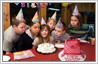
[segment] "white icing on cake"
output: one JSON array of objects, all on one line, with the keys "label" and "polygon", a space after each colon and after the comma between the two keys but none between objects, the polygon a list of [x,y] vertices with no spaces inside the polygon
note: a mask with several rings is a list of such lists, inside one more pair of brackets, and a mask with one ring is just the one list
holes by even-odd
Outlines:
[{"label": "white icing on cake", "polygon": [[42,53],[51,53],[55,51],[56,50],[53,44],[49,43],[41,43],[43,44],[39,44],[37,50],[38,51]]}]

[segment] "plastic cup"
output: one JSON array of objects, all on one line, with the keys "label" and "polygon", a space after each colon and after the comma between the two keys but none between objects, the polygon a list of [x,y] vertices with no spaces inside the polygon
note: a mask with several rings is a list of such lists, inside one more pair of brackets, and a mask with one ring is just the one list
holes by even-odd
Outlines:
[{"label": "plastic cup", "polygon": [[95,38],[91,38],[91,45],[95,45]]}]

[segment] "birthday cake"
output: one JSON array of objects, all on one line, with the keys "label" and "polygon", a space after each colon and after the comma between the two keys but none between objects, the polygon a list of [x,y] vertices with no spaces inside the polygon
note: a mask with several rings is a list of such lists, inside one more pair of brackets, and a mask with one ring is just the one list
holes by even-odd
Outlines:
[{"label": "birthday cake", "polygon": [[45,53],[52,53],[56,50],[53,44],[49,43],[41,43],[43,44],[39,44],[37,50],[38,52]]}]

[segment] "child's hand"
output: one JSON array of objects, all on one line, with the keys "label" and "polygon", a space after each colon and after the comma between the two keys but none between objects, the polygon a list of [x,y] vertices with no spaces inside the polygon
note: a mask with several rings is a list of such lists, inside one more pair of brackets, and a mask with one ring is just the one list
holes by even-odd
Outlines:
[{"label": "child's hand", "polygon": [[90,43],[88,40],[87,43]]}]

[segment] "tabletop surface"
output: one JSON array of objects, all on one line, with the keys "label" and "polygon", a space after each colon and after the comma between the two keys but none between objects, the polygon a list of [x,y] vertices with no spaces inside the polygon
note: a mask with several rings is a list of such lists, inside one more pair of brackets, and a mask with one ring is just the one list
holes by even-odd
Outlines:
[{"label": "tabletop surface", "polygon": [[[55,53],[47,55],[42,54],[38,53],[35,49],[28,49],[30,50],[34,53],[35,57],[28,58],[19,60],[14,60],[14,54],[13,53],[7,54],[5,55],[10,56],[11,60],[10,58],[10,61],[61,61],[58,56],[58,54],[64,49],[62,48],[58,48],[58,51]],[[81,50],[86,54],[86,58],[85,61],[95,61],[95,45],[91,45],[90,43],[80,43]]]}]

